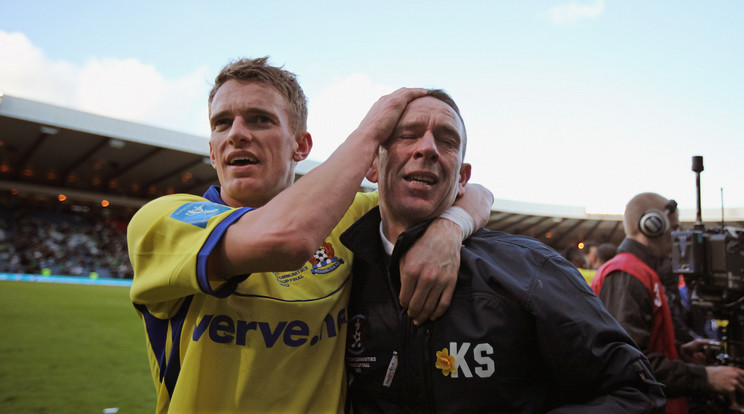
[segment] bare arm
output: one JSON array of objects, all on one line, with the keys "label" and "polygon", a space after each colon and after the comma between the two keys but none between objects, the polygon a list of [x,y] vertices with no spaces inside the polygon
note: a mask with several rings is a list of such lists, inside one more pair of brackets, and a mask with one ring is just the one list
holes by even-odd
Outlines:
[{"label": "bare arm", "polygon": [[[461,227],[449,220],[437,219],[429,227],[425,233],[405,255],[401,260],[401,290],[399,298],[402,306],[408,308],[408,316],[413,318],[415,324],[420,324],[429,319],[434,320],[443,315],[450,305],[457,279],[460,261],[460,249],[463,242]],[[455,205],[467,211],[474,220],[476,229],[484,227],[490,217],[493,195],[489,190],[479,184],[468,184],[465,193],[455,201]]]},{"label": "bare arm", "polygon": [[[362,180],[372,162],[378,146],[390,136],[408,102],[424,95],[425,90],[403,88],[378,100],[370,110],[359,126],[324,163],[314,169],[262,207],[244,215],[229,228],[209,258],[209,275],[211,279],[222,280],[228,276],[264,271],[294,270],[300,267],[328,235],[350,206]],[[327,191],[331,182],[334,191]]]}]

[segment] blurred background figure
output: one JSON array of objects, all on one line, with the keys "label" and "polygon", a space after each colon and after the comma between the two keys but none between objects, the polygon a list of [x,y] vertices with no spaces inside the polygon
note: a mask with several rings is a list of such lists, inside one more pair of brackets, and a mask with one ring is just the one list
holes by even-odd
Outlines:
[{"label": "blurred background figure", "polygon": [[597,251],[597,264],[596,268],[598,268],[611,259],[617,254],[617,248],[614,244],[610,243],[603,243],[598,246]]},{"label": "blurred background figure", "polygon": [[582,250],[577,247],[572,245],[567,247],[562,250],[561,255],[578,268],[587,268],[587,263],[584,255],[582,252]]},{"label": "blurred background figure", "polygon": [[[576,246],[572,245],[565,248],[561,251],[561,255],[574,265],[579,271],[589,285],[597,271],[593,269],[590,269],[584,251]],[[595,244],[595,251],[597,246]]]},{"label": "blurred background figure", "polygon": [[592,239],[587,241],[583,242],[583,247],[581,251],[585,258],[586,262],[585,269],[596,269],[599,267],[598,248],[598,243]]}]

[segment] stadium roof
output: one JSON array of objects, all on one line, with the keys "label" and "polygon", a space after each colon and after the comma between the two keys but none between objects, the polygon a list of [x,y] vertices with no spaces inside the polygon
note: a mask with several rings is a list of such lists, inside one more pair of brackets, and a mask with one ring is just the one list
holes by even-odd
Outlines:
[{"label": "stadium roof", "polygon": [[215,172],[209,163],[207,142],[204,138],[100,116],[5,95],[0,97],[0,158],[0,184],[4,188],[11,186],[20,190],[73,194],[77,196],[99,200],[104,196],[114,203],[137,207],[152,198],[172,192],[198,193],[217,181]]},{"label": "stadium roof", "polygon": [[[56,197],[62,192],[70,199],[93,203],[106,199],[114,206],[136,208],[156,197],[171,193],[203,194],[210,185],[217,184],[217,175],[210,163],[207,138],[110,118],[6,95],[0,94],[0,189],[4,197],[10,190],[14,194]],[[582,207],[537,204],[498,199],[493,204],[489,228],[534,237],[557,249],[586,240],[619,243],[624,237],[621,215],[590,214]],[[728,209],[726,224],[744,228],[744,209]],[[296,172],[300,177],[319,163],[308,160],[299,164]],[[695,211],[682,209],[681,214],[682,223],[694,223]],[[708,220],[720,220],[721,211],[705,210],[702,216]],[[712,227],[721,224],[708,221],[705,226]],[[363,188],[373,188],[372,183],[364,182]]]}]

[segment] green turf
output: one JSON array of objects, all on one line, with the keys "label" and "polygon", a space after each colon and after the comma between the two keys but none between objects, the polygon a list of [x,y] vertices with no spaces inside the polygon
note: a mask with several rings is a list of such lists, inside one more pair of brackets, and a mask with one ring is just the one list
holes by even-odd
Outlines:
[{"label": "green turf", "polygon": [[118,407],[120,414],[155,412],[155,393],[148,365],[142,324],[129,300],[127,287],[77,285],[2,281],[0,288],[0,413],[90,413],[101,414],[104,408]]}]

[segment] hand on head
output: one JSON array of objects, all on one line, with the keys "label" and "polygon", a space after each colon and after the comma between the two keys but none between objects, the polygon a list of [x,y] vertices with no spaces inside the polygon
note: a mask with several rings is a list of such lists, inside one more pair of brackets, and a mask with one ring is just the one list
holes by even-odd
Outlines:
[{"label": "hand on head", "polygon": [[420,88],[401,88],[390,94],[381,97],[371,108],[365,117],[361,122],[356,132],[368,134],[378,139],[378,144],[384,143],[392,134],[401,116],[409,102],[426,95],[427,90]]}]

